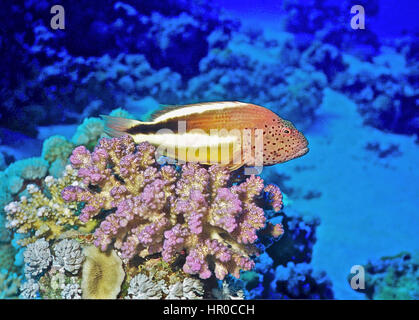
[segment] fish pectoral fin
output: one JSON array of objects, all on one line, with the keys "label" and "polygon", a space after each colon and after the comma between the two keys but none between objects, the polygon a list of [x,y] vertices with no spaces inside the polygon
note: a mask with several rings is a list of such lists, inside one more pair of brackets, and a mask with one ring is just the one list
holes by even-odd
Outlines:
[{"label": "fish pectoral fin", "polygon": [[232,154],[233,156],[230,163],[226,166],[228,170],[233,171],[234,171],[240,168],[245,165],[245,163],[242,158],[242,150],[240,145],[235,145],[233,149],[233,153]]},{"label": "fish pectoral fin", "polygon": [[230,171],[234,171],[240,168],[245,164],[241,163],[239,164],[230,164],[225,167]]}]

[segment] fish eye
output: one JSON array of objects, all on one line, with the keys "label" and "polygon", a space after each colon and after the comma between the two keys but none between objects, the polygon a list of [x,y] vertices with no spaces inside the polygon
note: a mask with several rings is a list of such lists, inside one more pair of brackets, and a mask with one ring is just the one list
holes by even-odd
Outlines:
[{"label": "fish eye", "polygon": [[291,131],[289,129],[285,128],[283,129],[283,133],[288,134],[290,134]]}]

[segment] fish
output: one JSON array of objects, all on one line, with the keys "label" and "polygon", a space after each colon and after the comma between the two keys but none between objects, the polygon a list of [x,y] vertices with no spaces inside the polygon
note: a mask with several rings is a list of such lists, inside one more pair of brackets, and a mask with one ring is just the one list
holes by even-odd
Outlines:
[{"label": "fish", "polygon": [[137,144],[146,141],[157,147],[157,153],[180,162],[197,162],[203,164],[219,164],[227,167],[232,171],[236,170],[243,166],[268,166],[288,161],[303,156],[309,151],[307,138],[289,121],[283,119],[272,111],[264,107],[249,103],[237,101],[222,101],[218,102],[207,102],[168,107],[157,112],[152,116],[150,121],[145,121],[101,115],[105,122],[105,132],[112,137],[130,135]]}]

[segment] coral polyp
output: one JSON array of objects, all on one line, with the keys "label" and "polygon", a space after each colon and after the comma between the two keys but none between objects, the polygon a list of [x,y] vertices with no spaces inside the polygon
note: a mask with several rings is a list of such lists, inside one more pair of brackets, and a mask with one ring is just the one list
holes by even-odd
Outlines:
[{"label": "coral polyp", "polygon": [[[84,206],[79,218],[84,222],[106,215],[94,233],[94,244],[104,252],[111,246],[117,250],[123,259],[130,260],[137,256],[144,257],[160,252],[164,261],[171,262],[181,255],[185,255],[184,272],[191,274],[196,274],[203,279],[209,278],[213,272],[218,279],[223,279],[229,273],[238,278],[241,270],[250,270],[255,266],[251,256],[258,253],[254,244],[257,239],[256,232],[265,227],[266,220],[263,209],[257,205],[257,198],[265,187],[260,177],[251,176],[241,183],[229,186],[230,174],[225,168],[216,165],[206,168],[195,163],[182,164],[177,168],[171,165],[159,166],[155,160],[155,148],[147,142],[136,145],[131,137],[124,136],[119,138],[101,139],[92,153],[83,146],[75,148],[70,158],[70,162],[83,182],[82,186],[67,186],[62,193],[63,199],[70,202],[74,201],[83,202]],[[273,186],[268,186],[265,190],[273,194],[273,207],[278,210],[281,206],[280,190]]]}]

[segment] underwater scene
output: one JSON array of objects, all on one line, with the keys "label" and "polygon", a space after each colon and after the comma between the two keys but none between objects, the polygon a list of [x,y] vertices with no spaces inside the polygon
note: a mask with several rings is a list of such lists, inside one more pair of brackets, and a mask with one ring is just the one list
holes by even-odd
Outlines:
[{"label": "underwater scene", "polygon": [[273,0],[265,1],[109,0],[95,1],[3,0],[0,15],[0,299],[280,299],[419,300],[419,20],[419,2],[412,0]]}]

